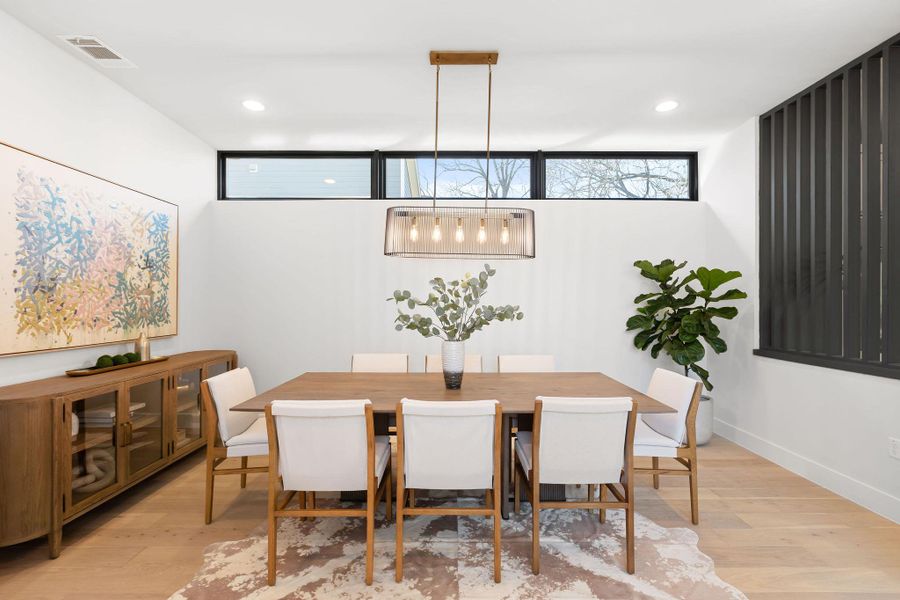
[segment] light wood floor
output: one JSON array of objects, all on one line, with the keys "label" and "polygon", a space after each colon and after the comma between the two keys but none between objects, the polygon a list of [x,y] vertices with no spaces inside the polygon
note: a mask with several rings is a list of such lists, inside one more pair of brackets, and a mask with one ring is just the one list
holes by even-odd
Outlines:
[{"label": "light wood floor", "polygon": [[[700,495],[701,503],[700,548],[714,559],[718,574],[754,599],[812,600],[900,598],[900,527],[718,437],[700,450]],[[0,550],[0,599],[120,600],[165,598],[186,583],[200,566],[204,547],[214,542],[241,538],[265,520],[265,475],[250,475],[247,489],[240,493],[237,476],[218,479],[213,525],[203,525],[203,453],[198,453],[64,528],[62,556],[52,561],[47,559],[47,546],[42,540]],[[648,477],[640,479],[636,506],[641,513],[666,527],[690,527],[686,479],[664,477],[661,491],[651,489]]]}]

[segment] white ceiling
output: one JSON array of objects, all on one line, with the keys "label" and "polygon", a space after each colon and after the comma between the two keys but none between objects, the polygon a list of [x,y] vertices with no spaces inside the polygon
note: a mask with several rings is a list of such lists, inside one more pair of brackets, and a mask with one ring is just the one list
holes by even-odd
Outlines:
[{"label": "white ceiling", "polygon": [[[384,1],[210,0],[0,0],[0,7],[63,48],[57,34],[95,35],[138,66],[132,70],[99,70],[218,149],[427,149],[433,142],[433,68],[428,63],[428,50],[500,50],[500,60],[494,74],[494,149],[697,149],[900,31],[900,0],[618,0],[533,1],[529,0]],[[484,144],[486,70],[476,67],[446,67],[442,73],[442,149],[481,149]],[[658,101],[676,98],[682,105],[673,113],[659,114],[653,110]],[[253,114],[240,105],[248,97],[263,101],[267,111]]]}]

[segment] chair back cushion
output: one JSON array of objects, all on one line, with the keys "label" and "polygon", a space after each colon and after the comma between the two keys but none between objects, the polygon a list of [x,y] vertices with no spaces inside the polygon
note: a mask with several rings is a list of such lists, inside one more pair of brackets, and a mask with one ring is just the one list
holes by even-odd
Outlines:
[{"label": "chair back cushion", "polygon": [[542,402],[539,436],[539,481],[543,483],[564,484],[594,484],[619,482],[624,462],[628,415],[633,406],[631,398],[564,398],[538,397]]},{"label": "chair back cushion", "polygon": [[500,355],[498,358],[498,371],[502,373],[529,372],[555,372],[555,358],[551,355]]},{"label": "chair back cushion", "polygon": [[[466,354],[464,360],[464,372],[473,373],[483,373],[482,360],[482,355]],[[439,373],[443,371],[442,356],[439,354],[435,355],[426,355],[425,360],[425,373]]]},{"label": "chair back cushion", "polygon": [[404,373],[408,372],[408,355],[397,353],[369,353],[367,354],[353,354],[351,358],[351,372],[394,373]]},{"label": "chair back cushion", "polygon": [[279,468],[285,490],[306,491],[346,491],[367,489],[367,428],[365,416],[365,406],[370,404],[370,400],[277,400],[272,402],[272,412],[277,436]]},{"label": "chair back cushion", "polygon": [[244,367],[231,370],[206,380],[217,416],[219,433],[223,443],[227,443],[230,438],[244,432],[255,421],[260,417],[257,413],[232,411],[231,408],[257,395],[252,377],[248,368]]},{"label": "chair back cushion", "polygon": [[492,489],[495,408],[498,403],[494,400],[466,401],[422,401],[403,399],[404,470],[407,488],[420,489]]},{"label": "chair back cushion", "polygon": [[659,433],[666,436],[680,444],[686,444],[686,420],[697,382],[693,379],[665,369],[657,368],[653,373],[649,386],[647,395],[654,399],[670,406],[678,411],[677,413],[661,414],[646,414],[641,417],[646,424]]}]

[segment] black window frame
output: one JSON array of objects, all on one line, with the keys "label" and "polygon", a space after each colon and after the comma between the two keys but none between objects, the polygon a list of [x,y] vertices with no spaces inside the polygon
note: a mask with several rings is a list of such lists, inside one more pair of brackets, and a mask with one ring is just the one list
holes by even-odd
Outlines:
[{"label": "black window frame", "polygon": [[689,198],[620,198],[593,197],[563,198],[545,198],[549,200],[579,200],[590,201],[594,200],[625,201],[651,201],[684,202],[698,201],[699,197],[698,166],[698,152],[641,151],[607,152],[578,151],[572,152],[562,151],[558,152],[542,152],[541,172],[542,192],[546,193],[546,159],[596,159],[605,160],[644,158],[657,159],[688,160],[688,182]]},{"label": "black window frame", "polygon": [[[390,158],[433,158],[433,151],[422,150],[412,151],[267,151],[263,150],[249,151],[217,151],[217,199],[221,201],[267,201],[378,200],[416,201],[423,198],[405,198],[398,196],[388,196],[386,192],[386,161]],[[531,151],[491,151],[491,158],[521,158],[530,160],[530,196],[526,198],[491,198],[492,201],[530,200],[565,201],[622,201],[699,202],[698,151],[560,151],[546,152],[541,150]],[[687,159],[689,163],[689,198],[545,198],[546,159],[624,159],[641,157],[654,158]],[[347,197],[310,198],[306,197],[228,197],[226,186],[226,161],[231,158],[370,158],[371,189],[369,198]],[[484,158],[484,150],[455,151],[439,151],[438,158]],[[472,198],[449,198],[441,197],[440,200],[472,200]]]},{"label": "black window frame", "polygon": [[[380,188],[376,166],[378,152],[366,151],[217,151],[217,199],[221,201],[312,201],[349,199],[362,201],[376,199]],[[226,163],[228,159],[243,159],[245,158],[289,159],[294,158],[320,159],[365,158],[370,160],[370,197],[366,198],[333,196],[325,198],[305,197],[227,197],[226,174]]]}]

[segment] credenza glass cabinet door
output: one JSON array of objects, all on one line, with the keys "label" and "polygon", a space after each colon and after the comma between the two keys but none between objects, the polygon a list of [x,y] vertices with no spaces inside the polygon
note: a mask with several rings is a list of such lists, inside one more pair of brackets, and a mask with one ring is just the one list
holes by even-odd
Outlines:
[{"label": "credenza glass cabinet door", "polygon": [[123,386],[116,384],[65,398],[65,434],[69,434],[70,443],[67,448],[71,463],[70,469],[63,472],[63,513],[78,512],[81,507],[112,493],[121,486],[121,477],[118,450],[121,399],[123,395]]},{"label": "credenza glass cabinet door", "polygon": [[206,364],[205,369],[204,380],[221,374],[236,367],[234,363],[234,358],[212,362]]},{"label": "credenza glass cabinet door", "polygon": [[164,403],[168,386],[168,373],[161,373],[126,382],[124,402],[122,407],[123,439],[120,444],[124,450],[125,473],[128,479],[141,476],[145,470],[157,468],[168,456],[165,440]]},{"label": "credenza glass cabinet door", "polygon": [[178,370],[173,376],[174,386],[172,393],[173,400],[172,411],[174,418],[172,433],[172,453],[178,455],[196,448],[197,444],[203,437],[204,424],[200,391],[203,369],[201,365]]}]

